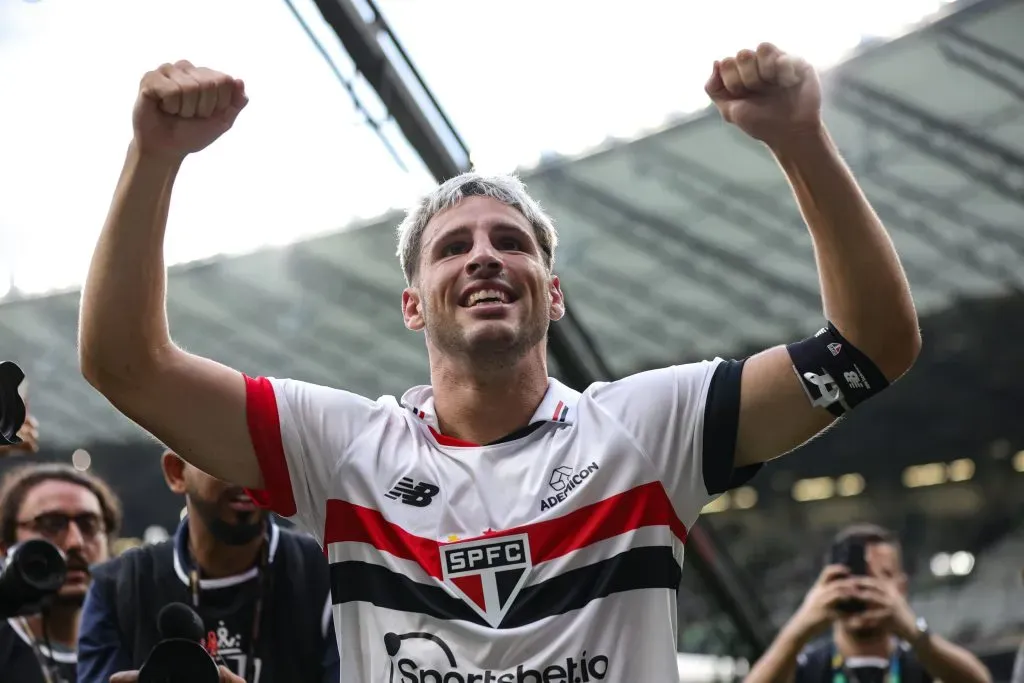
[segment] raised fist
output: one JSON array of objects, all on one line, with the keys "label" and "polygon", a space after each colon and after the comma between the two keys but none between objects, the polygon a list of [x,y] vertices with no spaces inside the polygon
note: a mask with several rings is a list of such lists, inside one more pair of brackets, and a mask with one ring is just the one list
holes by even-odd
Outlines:
[{"label": "raised fist", "polygon": [[813,68],[803,59],[785,53],[770,43],[761,43],[756,51],[742,50],[735,55],[715,62],[711,75],[705,87],[707,93],[726,121],[735,125],[749,135],[770,145],[785,140],[787,136],[804,131],[821,129],[821,92],[819,80]]},{"label": "raised fist", "polygon": [[173,64],[165,64],[142,78],[133,116],[135,144],[141,153],[180,159],[191,153],[204,149],[231,127],[240,112],[248,102],[242,81],[222,73],[201,67],[196,67],[187,61],[180,61]]}]

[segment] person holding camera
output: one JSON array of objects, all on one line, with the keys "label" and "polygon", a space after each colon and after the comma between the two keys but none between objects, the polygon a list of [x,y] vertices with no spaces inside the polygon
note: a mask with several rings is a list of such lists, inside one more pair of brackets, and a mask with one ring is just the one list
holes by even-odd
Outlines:
[{"label": "person holding camera", "polygon": [[8,472],[0,486],[0,549],[6,557],[16,545],[32,539],[44,539],[64,553],[67,569],[65,581],[53,596],[44,602],[40,613],[25,617],[15,617],[0,623],[0,680],[22,683],[73,683],[76,679],[76,650],[82,606],[91,580],[90,566],[108,559],[112,542],[121,527],[121,503],[103,480],[60,463],[33,463]]},{"label": "person holding camera", "polygon": [[168,450],[162,457],[163,474],[171,491],[185,496],[187,513],[170,541],[129,550],[118,558],[94,570],[95,580],[86,601],[79,645],[78,682],[105,683],[118,673],[127,682],[147,661],[156,645],[172,635],[163,632],[161,610],[174,603],[182,603],[191,609],[207,653],[234,675],[221,681],[243,680],[248,683],[336,683],[339,679],[339,654],[330,610],[328,564],[314,539],[279,527],[267,512],[256,506],[241,487],[230,485],[203,472]]},{"label": "person holding camera", "polygon": [[[782,628],[769,648],[748,674],[744,683],[960,683],[990,683],[991,677],[986,667],[973,654],[931,632],[926,623],[915,615],[906,598],[907,577],[902,568],[899,542],[892,533],[876,525],[858,524],[846,528],[838,534],[833,543],[830,562],[823,570],[798,610]],[[814,640],[831,626],[831,637]]]}]

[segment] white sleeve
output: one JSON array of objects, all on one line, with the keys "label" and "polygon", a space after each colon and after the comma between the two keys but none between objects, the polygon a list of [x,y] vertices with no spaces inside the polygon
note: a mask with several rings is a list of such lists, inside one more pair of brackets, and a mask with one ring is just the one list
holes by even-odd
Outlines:
[{"label": "white sleeve", "polygon": [[370,422],[374,415],[385,409],[381,404],[352,393],[294,380],[246,377],[247,393],[247,415],[250,434],[264,480],[264,491],[251,492],[260,504],[295,522],[323,544],[326,505],[331,483],[348,450],[348,446]]},{"label": "white sleeve", "polygon": [[[618,421],[651,463],[668,494],[679,518],[688,528],[695,522],[704,506],[737,483],[733,465],[739,408],[739,391],[742,363],[718,359],[642,372],[617,381],[593,386],[591,390],[593,399],[609,417]],[[756,468],[741,474],[745,480],[755,472]]]}]

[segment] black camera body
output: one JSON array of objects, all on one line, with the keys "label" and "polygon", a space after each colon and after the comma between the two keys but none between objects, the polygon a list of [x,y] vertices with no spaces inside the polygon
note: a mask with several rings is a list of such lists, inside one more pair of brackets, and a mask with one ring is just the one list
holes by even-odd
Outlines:
[{"label": "black camera body", "polygon": [[[863,542],[854,538],[835,543],[830,550],[829,563],[846,566],[853,576],[867,576],[869,572],[866,557],[866,547]],[[863,612],[867,607],[865,602],[856,598],[842,601],[836,604],[836,609],[842,613],[852,614]]]},{"label": "black camera body", "polygon": [[0,445],[18,445],[22,440],[16,435],[26,420],[26,407],[18,390],[21,383],[25,377],[24,373],[15,363],[8,361],[0,362]]},{"label": "black camera body", "polygon": [[41,539],[32,539],[13,546],[7,553],[0,576],[0,619],[37,614],[41,612],[47,601],[55,595],[64,584],[67,570],[64,555],[54,544]]}]

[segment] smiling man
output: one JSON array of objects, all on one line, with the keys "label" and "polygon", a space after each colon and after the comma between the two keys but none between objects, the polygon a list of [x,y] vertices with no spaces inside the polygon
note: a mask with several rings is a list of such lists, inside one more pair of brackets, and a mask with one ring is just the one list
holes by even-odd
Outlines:
[{"label": "smiling man", "polygon": [[821,94],[817,75],[806,63],[765,44],[715,63],[705,89],[726,120],[769,147],[792,186],[814,241],[825,313],[822,329],[805,339],[737,361],[714,360],[668,367],[573,391],[548,376],[546,342],[549,325],[563,316],[566,304],[554,267],[557,239],[554,225],[515,177],[466,174],[443,183],[413,208],[399,230],[399,256],[407,281],[401,300],[405,325],[424,336],[431,384],[375,400],[300,381],[250,377],[174,346],[167,328],[162,244],[173,183],[185,157],[204,148],[229,129],[247,101],[241,80],[185,62],[165,65],[143,77],[134,115],[134,135],[83,293],[80,354],[83,373],[113,404],[206,472],[260,491],[266,503],[315,534],[330,558],[335,620],[342,632],[342,681],[516,682],[676,680],[676,601],[687,531],[707,502],[750,477],[762,462],[790,451],[887,386],[911,366],[920,347],[917,317],[893,244],[834,147],[820,117]]},{"label": "smiling man", "polygon": [[251,683],[291,681],[298,683],[335,683],[338,679],[338,650],[329,611],[327,570],[320,551],[313,539],[278,527],[266,511],[259,510],[241,487],[213,478],[187,463],[170,451],[162,455],[163,474],[171,491],[185,496],[187,513],[171,541],[132,550],[95,570],[95,580],[85,605],[79,644],[78,680],[84,683],[106,683],[114,674],[139,669],[159,640],[158,614],[165,605],[180,601],[192,607],[204,624],[207,634],[206,647],[230,672]]},{"label": "smiling man", "polygon": [[32,539],[43,539],[55,545],[64,553],[68,571],[65,583],[39,614],[0,623],[0,679],[29,683],[72,683],[76,678],[76,650],[82,607],[91,579],[91,566],[108,558],[112,539],[116,538],[121,522],[121,509],[119,500],[102,480],[63,464],[31,464],[13,470],[6,475],[0,488],[0,549],[5,553],[16,544]]}]

